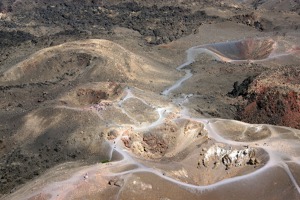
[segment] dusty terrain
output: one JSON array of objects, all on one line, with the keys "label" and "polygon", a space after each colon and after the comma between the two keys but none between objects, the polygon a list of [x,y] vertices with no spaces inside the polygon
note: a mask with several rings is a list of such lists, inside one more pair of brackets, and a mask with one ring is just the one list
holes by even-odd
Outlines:
[{"label": "dusty terrain", "polygon": [[298,1],[286,0],[256,1],[248,0],[202,1],[188,0],[149,1],[57,0],[52,1],[38,0],[2,0],[0,6],[0,199],[205,199],[300,199],[300,33],[300,5]]}]

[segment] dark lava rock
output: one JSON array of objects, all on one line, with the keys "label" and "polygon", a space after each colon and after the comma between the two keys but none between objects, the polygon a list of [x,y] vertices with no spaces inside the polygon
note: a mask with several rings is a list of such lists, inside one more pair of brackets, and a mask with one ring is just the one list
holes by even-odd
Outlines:
[{"label": "dark lava rock", "polygon": [[250,76],[244,80],[243,81],[240,85],[238,81],[234,82],[233,88],[235,88],[230,92],[228,94],[228,96],[233,97],[243,96],[244,97],[248,94],[248,90],[249,86],[253,81],[255,77],[254,76]]},{"label": "dark lava rock", "polygon": [[43,6],[37,7],[31,10],[25,10],[21,7],[15,9],[13,13],[16,18],[18,23],[28,23],[32,21],[39,25],[48,26],[55,26],[60,27],[66,30],[70,30],[70,28],[76,32],[84,32],[89,31],[92,33],[98,33],[102,31],[110,31],[114,26],[118,26],[128,28],[137,31],[142,35],[146,37],[153,37],[154,39],[148,42],[151,44],[159,44],[172,41],[186,35],[190,34],[202,24],[220,20],[219,18],[214,16],[209,16],[203,11],[199,11],[193,12],[189,9],[173,6],[167,6],[159,7],[155,5],[151,6],[144,6],[134,2],[128,2],[109,5],[107,4],[96,3],[67,2],[53,1],[55,2],[44,2]]},{"label": "dark lava rock", "polygon": [[123,179],[119,179],[115,178],[116,179],[109,180],[108,184],[111,185],[113,185],[118,187],[122,187],[124,184],[124,180]]},{"label": "dark lava rock", "polygon": [[27,33],[20,31],[13,31],[9,32],[5,31],[0,31],[0,48],[10,47],[11,46],[15,46],[25,41],[32,40],[35,38],[34,36],[28,33]]}]

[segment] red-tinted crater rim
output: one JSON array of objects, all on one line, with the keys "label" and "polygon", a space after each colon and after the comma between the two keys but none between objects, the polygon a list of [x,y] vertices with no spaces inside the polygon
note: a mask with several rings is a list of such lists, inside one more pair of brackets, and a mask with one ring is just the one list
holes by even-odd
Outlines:
[{"label": "red-tinted crater rim", "polygon": [[262,60],[268,58],[274,49],[275,47],[275,41],[271,39],[247,39],[243,40],[235,41],[205,45],[204,47],[218,56],[226,60]]}]

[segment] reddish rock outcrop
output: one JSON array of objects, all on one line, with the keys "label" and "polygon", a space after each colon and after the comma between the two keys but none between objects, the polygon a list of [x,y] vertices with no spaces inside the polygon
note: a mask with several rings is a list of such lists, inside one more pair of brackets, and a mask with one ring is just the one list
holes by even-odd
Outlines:
[{"label": "reddish rock outcrop", "polygon": [[275,71],[271,73],[269,72],[264,73],[256,78],[250,86],[248,90],[247,101],[246,105],[242,106],[239,112],[240,120],[252,123],[263,123],[287,126],[295,128],[300,129],[300,69],[288,67],[286,67]]}]

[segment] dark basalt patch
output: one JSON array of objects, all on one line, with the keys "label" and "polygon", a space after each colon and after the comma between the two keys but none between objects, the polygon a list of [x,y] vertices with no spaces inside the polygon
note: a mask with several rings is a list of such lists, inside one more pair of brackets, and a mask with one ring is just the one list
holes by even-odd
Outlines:
[{"label": "dark basalt patch", "polygon": [[66,30],[70,29],[82,31],[84,32],[89,31],[93,33],[97,33],[105,31],[109,31],[115,26],[119,26],[135,30],[137,31],[147,39],[146,41],[150,44],[159,44],[169,42],[179,38],[183,36],[188,35],[195,31],[203,23],[210,23],[214,21],[219,21],[219,18],[214,16],[209,16],[203,11],[199,11],[193,12],[189,9],[173,6],[156,7],[156,5],[148,7],[140,5],[134,2],[128,3],[122,3],[110,5],[106,4],[104,5],[96,3],[64,2],[54,2],[48,3],[44,2],[43,6],[37,7],[31,10],[25,10],[20,7],[16,7],[13,11],[14,15],[19,23],[28,23],[32,21],[40,25],[47,26],[55,26],[64,28]]},{"label": "dark basalt patch", "polygon": [[273,26],[272,22],[266,19],[260,17],[254,13],[251,13],[247,14],[237,15],[233,17],[233,20],[239,23],[241,23],[255,28],[260,31],[267,31],[271,30],[271,26],[272,28]]},{"label": "dark basalt patch", "polygon": [[230,97],[234,97],[243,96],[243,97],[247,96],[248,92],[249,85],[252,83],[255,77],[256,76],[251,76],[247,77],[240,85],[238,81],[234,82],[233,89],[232,91],[228,93],[229,98]]},{"label": "dark basalt patch", "polygon": [[20,31],[13,31],[9,32],[5,31],[0,31],[0,48],[11,47],[9,46],[14,46],[18,45],[18,44],[29,40],[33,40],[35,37],[32,35],[28,33]]}]

